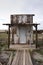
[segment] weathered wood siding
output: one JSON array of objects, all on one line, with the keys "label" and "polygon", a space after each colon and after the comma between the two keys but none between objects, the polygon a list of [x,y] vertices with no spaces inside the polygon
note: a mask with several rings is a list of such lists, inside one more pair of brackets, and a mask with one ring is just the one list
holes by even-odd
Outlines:
[{"label": "weathered wood siding", "polygon": [[12,24],[17,23],[33,23],[33,16],[27,15],[11,15],[11,22]]},{"label": "weathered wood siding", "polygon": [[[23,35],[22,38],[23,40],[25,38],[24,35],[25,34],[27,35],[25,35],[26,37],[26,41],[25,39],[26,43],[33,43],[33,27],[31,26],[24,27],[25,31],[23,33],[23,28],[21,32],[20,27],[21,26],[16,26],[11,28],[12,30],[12,38],[14,43],[18,43],[16,42],[20,43],[21,38],[20,40],[21,36],[20,38],[21,34]],[[18,23],[22,23],[20,24],[25,23],[33,23],[33,16],[27,15],[11,15],[11,24]],[[26,32],[27,33],[25,33],[25,32]],[[22,42],[21,41],[21,43],[22,43]],[[24,41],[24,43],[25,43],[25,42]]]}]

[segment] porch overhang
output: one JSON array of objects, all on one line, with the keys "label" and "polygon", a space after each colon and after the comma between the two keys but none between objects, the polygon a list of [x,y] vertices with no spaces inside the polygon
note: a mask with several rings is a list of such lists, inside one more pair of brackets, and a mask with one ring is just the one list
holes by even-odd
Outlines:
[{"label": "porch overhang", "polygon": [[9,27],[16,26],[29,26],[27,25],[32,26],[41,25],[38,23],[18,23],[10,24],[6,23],[8,24],[2,24],[4,25],[11,26]]},{"label": "porch overhang", "polygon": [[37,40],[38,42],[37,37],[38,39],[37,34],[37,26],[41,24],[35,23],[16,23],[12,24],[2,24],[5,25],[9,26],[8,37],[8,47],[9,49],[10,41],[10,27],[15,26],[34,26],[36,30],[36,49],[37,47]]}]

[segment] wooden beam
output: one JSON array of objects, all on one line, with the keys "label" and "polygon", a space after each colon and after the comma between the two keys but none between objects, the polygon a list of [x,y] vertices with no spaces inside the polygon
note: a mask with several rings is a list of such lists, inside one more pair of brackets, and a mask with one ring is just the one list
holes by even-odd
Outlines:
[{"label": "wooden beam", "polygon": [[14,44],[14,34],[12,30],[12,44]]},{"label": "wooden beam", "polygon": [[37,29],[37,25],[35,26],[36,28],[36,49],[37,47],[38,40]]},{"label": "wooden beam", "polygon": [[10,24],[8,27],[8,47],[9,49],[10,41]]}]

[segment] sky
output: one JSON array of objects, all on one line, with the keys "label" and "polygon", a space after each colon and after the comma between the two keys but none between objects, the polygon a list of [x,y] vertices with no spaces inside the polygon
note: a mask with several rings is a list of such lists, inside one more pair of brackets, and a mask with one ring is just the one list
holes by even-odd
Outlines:
[{"label": "sky", "polygon": [[33,22],[36,23],[40,23],[40,26],[39,24],[38,29],[43,29],[43,0],[0,0],[0,30],[3,29],[4,30],[8,29],[8,26],[1,25],[5,23],[10,23],[10,15],[13,14],[35,14],[35,16],[33,18]]}]

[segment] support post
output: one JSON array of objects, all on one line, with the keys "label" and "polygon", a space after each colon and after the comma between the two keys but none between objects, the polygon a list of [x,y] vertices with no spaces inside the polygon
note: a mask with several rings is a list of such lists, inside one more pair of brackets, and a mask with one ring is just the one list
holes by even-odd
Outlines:
[{"label": "support post", "polygon": [[38,40],[37,29],[37,25],[35,26],[36,30],[36,49],[37,47]]},{"label": "support post", "polygon": [[12,44],[14,44],[14,32],[13,34],[14,29],[12,32]]},{"label": "support post", "polygon": [[9,49],[10,41],[10,24],[8,27],[8,47]]}]

